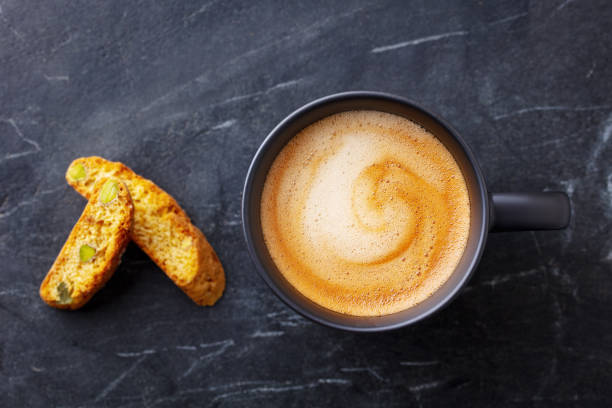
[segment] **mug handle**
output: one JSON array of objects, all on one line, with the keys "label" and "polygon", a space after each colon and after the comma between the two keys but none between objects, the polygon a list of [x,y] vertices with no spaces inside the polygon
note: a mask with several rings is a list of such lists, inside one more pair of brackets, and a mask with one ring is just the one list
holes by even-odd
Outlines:
[{"label": "mug handle", "polygon": [[571,210],[569,198],[565,192],[538,192],[536,193],[489,193],[489,198],[491,215],[490,232],[537,230],[557,230],[566,228],[570,223]]}]

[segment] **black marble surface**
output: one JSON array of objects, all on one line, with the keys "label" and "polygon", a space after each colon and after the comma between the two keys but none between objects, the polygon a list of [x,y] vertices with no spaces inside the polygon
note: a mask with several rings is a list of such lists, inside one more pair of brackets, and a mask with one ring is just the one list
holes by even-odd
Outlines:
[{"label": "black marble surface", "polygon": [[[64,1],[0,0],[0,406],[124,407],[225,406],[482,406],[591,407],[612,405],[612,139],[612,5],[608,0],[506,1],[321,2],[219,1]],[[339,91],[360,89],[386,91],[413,99],[438,112],[460,130],[480,160],[492,191],[567,190],[576,214],[568,231],[491,234],[484,257],[471,283],[450,307],[424,322],[396,332],[368,335],[339,332],[304,320],[279,301],[256,274],[243,242],[239,212],[243,180],[251,157],[269,130],[288,113],[312,99]],[[175,196],[215,247],[226,268],[228,287],[222,300],[212,308],[197,307],[132,243],[117,273],[86,307],[77,312],[53,311],[38,298],[38,287],[86,202],[64,182],[64,170],[74,157],[94,154],[124,162]]]}]

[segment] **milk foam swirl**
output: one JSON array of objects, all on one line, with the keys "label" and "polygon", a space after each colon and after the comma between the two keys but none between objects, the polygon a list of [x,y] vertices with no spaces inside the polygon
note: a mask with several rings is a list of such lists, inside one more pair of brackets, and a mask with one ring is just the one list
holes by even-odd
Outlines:
[{"label": "milk foam swirl", "polygon": [[261,217],[265,242],[276,265],[289,282],[308,298],[332,310],[353,315],[382,315],[405,309],[425,299],[448,279],[463,253],[469,228],[469,200],[464,179],[452,156],[437,139],[413,122],[397,116],[373,111],[353,111],[330,116],[304,129],[282,150],[271,167],[264,186]]}]

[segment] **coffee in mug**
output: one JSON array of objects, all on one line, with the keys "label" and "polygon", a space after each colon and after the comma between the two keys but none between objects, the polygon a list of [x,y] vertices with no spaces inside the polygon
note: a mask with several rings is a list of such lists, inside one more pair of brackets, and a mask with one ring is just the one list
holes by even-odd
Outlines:
[{"label": "coffee in mug", "polygon": [[354,110],[331,115],[310,125],[295,135],[276,157],[266,177],[261,198],[260,217],[264,240],[273,261],[286,280],[308,299],[332,311],[355,316],[381,316],[405,310],[425,300],[446,282],[457,266],[465,249],[470,229],[470,202],[465,179],[454,157],[437,138],[421,126],[401,116],[372,110]]}]

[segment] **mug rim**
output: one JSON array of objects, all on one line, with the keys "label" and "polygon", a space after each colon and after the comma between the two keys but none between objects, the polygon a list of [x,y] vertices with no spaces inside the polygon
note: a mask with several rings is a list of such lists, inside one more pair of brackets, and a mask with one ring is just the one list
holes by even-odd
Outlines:
[{"label": "mug rim", "polygon": [[[488,235],[490,218],[490,202],[485,180],[477,160],[469,147],[457,131],[438,115],[416,103],[406,98],[387,93],[374,91],[346,91],[325,96],[306,103],[289,114],[272,129],[261,143],[253,157],[246,175],[241,204],[242,226],[244,236],[249,254],[259,275],[280,300],[300,315],[325,326],[353,332],[378,332],[398,329],[418,322],[443,309],[459,294],[474,272],[482,256]],[[330,321],[300,306],[288,295],[272,281],[253,243],[254,238],[251,233],[251,217],[249,212],[254,176],[265,154],[273,142],[285,127],[306,113],[329,103],[352,99],[383,99],[405,105],[429,116],[445,129],[460,146],[465,154],[473,170],[477,181],[479,196],[482,206],[482,222],[476,248],[471,258],[467,271],[461,279],[449,292],[446,296],[433,306],[417,316],[391,324],[358,327],[346,324],[341,324]]]}]

